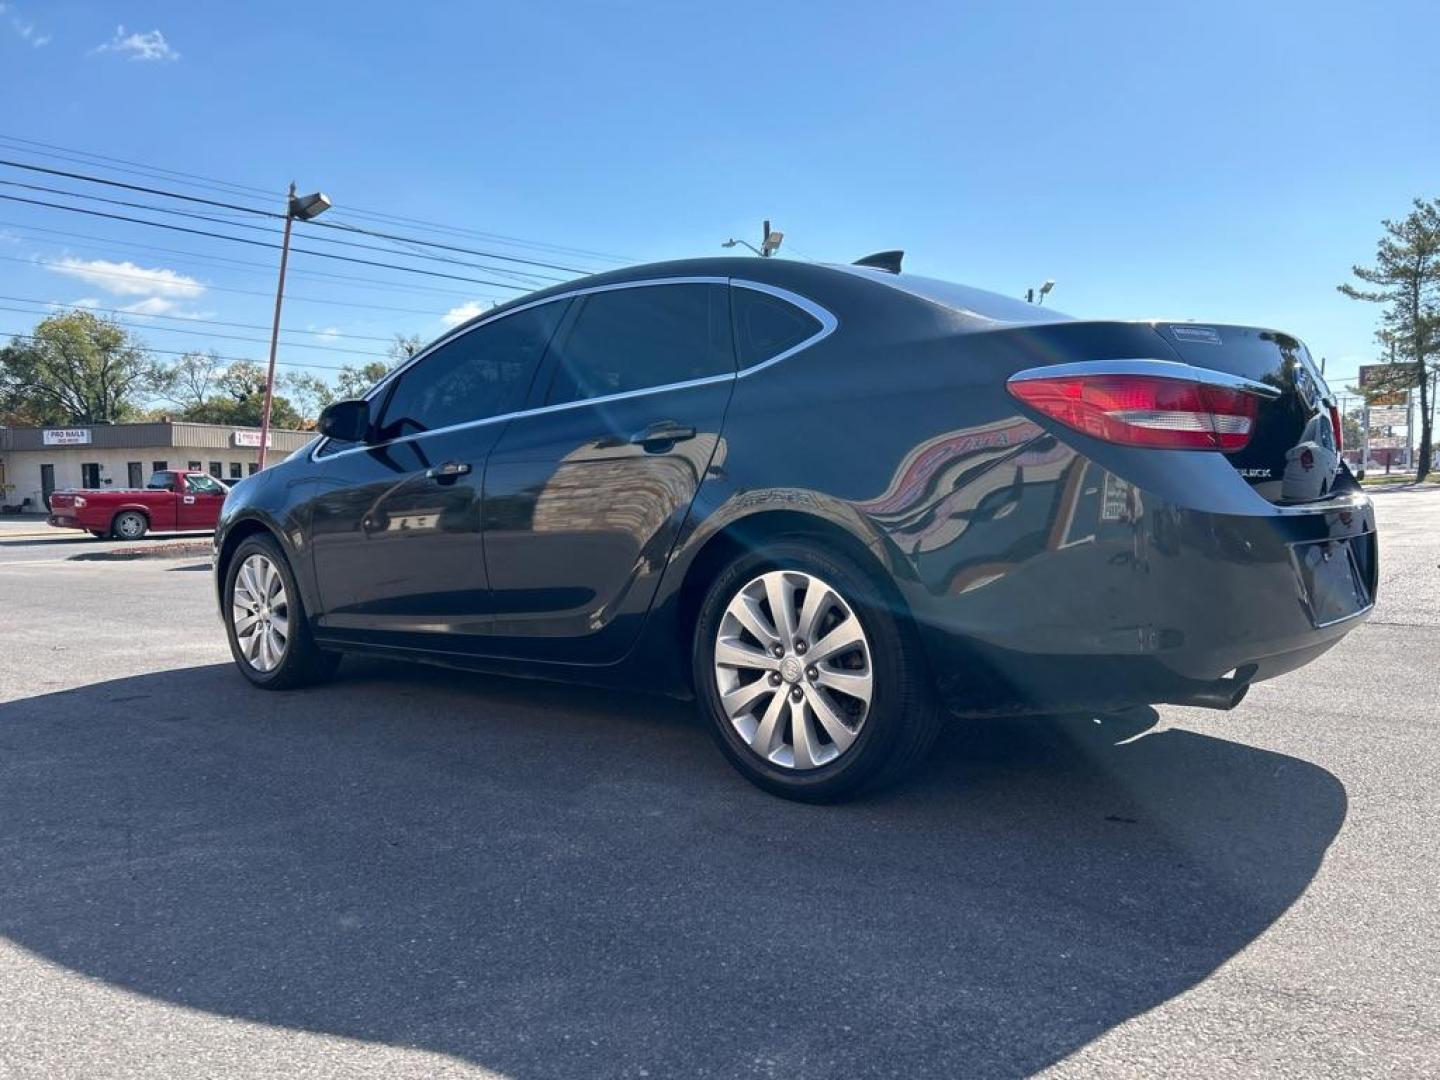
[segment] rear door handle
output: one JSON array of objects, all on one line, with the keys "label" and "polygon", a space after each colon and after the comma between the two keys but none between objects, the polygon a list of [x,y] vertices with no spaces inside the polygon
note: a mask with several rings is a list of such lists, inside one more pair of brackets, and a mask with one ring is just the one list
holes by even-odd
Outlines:
[{"label": "rear door handle", "polygon": [[662,421],[653,424],[631,437],[630,442],[653,452],[662,451],[677,442],[693,439],[697,434],[694,426],[684,426],[672,421]]},{"label": "rear door handle", "polygon": [[469,463],[453,461],[435,466],[427,470],[425,474],[427,478],[441,482],[452,482],[457,478],[470,472],[472,467]]}]

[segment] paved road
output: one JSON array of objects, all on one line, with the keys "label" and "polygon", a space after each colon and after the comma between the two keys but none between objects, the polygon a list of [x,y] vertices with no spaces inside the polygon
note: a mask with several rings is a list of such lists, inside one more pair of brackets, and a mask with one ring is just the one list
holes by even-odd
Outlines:
[{"label": "paved road", "polygon": [[251,691],[229,667],[202,564],[192,561],[74,562],[77,545],[0,543],[0,1076],[631,1076],[1109,1076],[1440,1075],[1440,714],[1440,491],[1379,493],[1384,596],[1374,618],[1307,672],[1259,687],[1230,715],[1177,708],[1098,722],[1007,722],[956,727],[917,783],[859,804],[827,809],[785,804],[749,788],[720,759],[684,704],[394,666],[348,664],[335,686],[281,697]]}]

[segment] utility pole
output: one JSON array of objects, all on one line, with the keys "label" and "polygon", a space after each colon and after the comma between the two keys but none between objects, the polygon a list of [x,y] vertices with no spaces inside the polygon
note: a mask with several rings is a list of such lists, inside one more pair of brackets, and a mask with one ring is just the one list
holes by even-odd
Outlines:
[{"label": "utility pole", "polygon": [[298,218],[303,221],[313,220],[332,205],[328,197],[319,192],[301,197],[296,195],[296,186],[293,180],[289,186],[271,339],[263,405],[258,462],[260,471],[264,469],[267,461],[278,345],[284,288],[293,221]]}]

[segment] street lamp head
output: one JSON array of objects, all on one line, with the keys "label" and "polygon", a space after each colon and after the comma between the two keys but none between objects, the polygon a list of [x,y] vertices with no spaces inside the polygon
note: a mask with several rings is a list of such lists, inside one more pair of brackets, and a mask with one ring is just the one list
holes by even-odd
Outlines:
[{"label": "street lamp head", "polygon": [[330,199],[323,192],[317,192],[302,196],[291,196],[289,204],[289,215],[303,221],[313,220],[332,206]]},{"label": "street lamp head", "polygon": [[1040,288],[1039,293],[1042,297],[1048,294],[1052,290],[1055,285],[1055,281],[1052,279],[1046,279]]}]

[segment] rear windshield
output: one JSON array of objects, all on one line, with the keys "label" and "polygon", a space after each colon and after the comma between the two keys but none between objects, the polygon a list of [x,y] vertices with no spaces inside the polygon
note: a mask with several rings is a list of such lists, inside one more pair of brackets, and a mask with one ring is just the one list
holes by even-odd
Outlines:
[{"label": "rear windshield", "polygon": [[837,267],[937,304],[984,323],[998,326],[1048,323],[1071,321],[1073,317],[1053,309],[1008,296],[947,281],[913,274],[893,274],[883,271],[846,266]]}]

